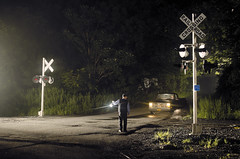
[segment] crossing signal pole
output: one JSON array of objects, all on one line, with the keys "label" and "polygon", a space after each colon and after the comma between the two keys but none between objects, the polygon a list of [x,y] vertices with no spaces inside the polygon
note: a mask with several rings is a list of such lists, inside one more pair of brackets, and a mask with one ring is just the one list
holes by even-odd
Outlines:
[{"label": "crossing signal pole", "polygon": [[54,61],[52,58],[48,63],[45,58],[43,58],[42,63],[42,75],[37,75],[33,77],[33,82],[36,83],[40,83],[42,84],[41,95],[41,109],[38,113],[39,116],[42,117],[44,116],[44,88],[46,85],[46,83],[52,84],[54,80],[53,78],[49,76],[45,76],[45,72],[49,69],[52,73],[54,70],[51,65]]},{"label": "crossing signal pole", "polygon": [[193,114],[192,133],[190,134],[195,135],[200,135],[202,132],[202,125],[197,123],[197,91],[199,91],[201,86],[197,85],[197,58],[195,52],[196,50],[197,52],[197,47],[200,47],[199,48],[199,54],[201,58],[204,58],[206,55],[207,57],[206,48],[204,51],[205,46],[198,46],[197,42],[197,37],[194,35],[196,35],[201,39],[205,37],[206,36],[198,27],[198,25],[207,17],[202,13],[195,19],[195,14],[192,14],[192,20],[190,20],[187,16],[183,14],[180,18],[180,19],[187,27],[179,36],[183,41],[188,35],[192,33],[192,44],[181,44],[179,49],[179,53],[182,58],[186,57],[188,56],[187,47],[192,47],[192,60],[187,61],[190,62],[192,62],[193,78]]}]

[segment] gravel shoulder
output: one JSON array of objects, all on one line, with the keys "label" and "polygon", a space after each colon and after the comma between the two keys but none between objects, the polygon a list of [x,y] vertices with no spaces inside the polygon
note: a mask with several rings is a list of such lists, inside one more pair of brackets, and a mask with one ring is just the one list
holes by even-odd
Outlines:
[{"label": "gravel shoulder", "polygon": [[[171,158],[195,158],[224,159],[233,158],[240,159],[240,121],[210,120],[200,120],[199,122],[203,127],[203,131],[201,135],[197,136],[190,135],[191,133],[191,124],[192,120],[176,120],[166,119],[168,120],[159,121],[152,124],[147,125],[139,130],[132,134],[122,134],[127,136],[129,140],[113,145],[107,145],[108,149],[105,151],[104,158],[122,158],[133,159],[140,158],[144,159]],[[166,136],[162,135],[162,139],[156,138],[156,134],[158,133],[167,135]]]}]

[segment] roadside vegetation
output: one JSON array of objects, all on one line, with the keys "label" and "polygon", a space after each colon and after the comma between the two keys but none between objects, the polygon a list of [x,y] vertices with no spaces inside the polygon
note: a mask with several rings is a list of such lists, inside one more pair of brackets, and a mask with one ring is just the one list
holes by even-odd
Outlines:
[{"label": "roadside vegetation", "polygon": [[[183,7],[181,2],[155,1],[134,0],[117,2],[113,1],[78,1],[70,0],[65,2],[56,0],[52,2],[37,0],[33,3],[24,2],[13,4],[9,2],[1,4],[0,27],[1,56],[0,77],[0,116],[13,116],[36,115],[40,108],[40,84],[33,84],[31,78],[37,74],[41,74],[41,57],[48,59],[54,58],[53,73],[47,71],[46,74],[55,78],[54,84],[45,86],[45,114],[52,115],[77,115],[93,113],[97,111],[110,111],[106,109],[99,109],[113,100],[120,98],[123,92],[128,94],[132,107],[142,105],[155,97],[157,92],[175,92],[182,98],[188,98],[191,102],[192,88],[192,75],[191,64],[188,65],[186,75],[183,74],[182,60],[174,49],[179,46],[180,40],[176,35],[182,32],[182,22],[178,19],[184,12],[188,12],[190,8],[197,11],[203,11],[212,10],[206,13],[207,19],[199,26],[207,36],[202,42],[207,44],[210,54],[206,61],[212,64],[215,68],[202,69],[202,60],[199,60],[198,75],[218,74],[219,81],[215,95],[199,98],[199,117],[209,119],[240,119],[240,113],[240,77],[239,68],[240,64],[239,55],[239,26],[240,20],[238,12],[239,1],[202,1],[197,6],[193,0]],[[148,79],[147,85],[143,82]]]},{"label": "roadside vegetation", "polygon": [[235,107],[230,105],[230,104],[223,101],[223,100],[213,96],[206,96],[208,97],[203,97],[199,99],[198,116],[199,118],[208,119],[235,119],[239,120],[240,118],[240,111],[235,109]]},{"label": "roadside vegetation", "polygon": [[[115,108],[111,108],[108,106],[114,98],[114,94],[103,94],[91,95],[90,93],[86,94],[82,94],[80,93],[76,94],[72,94],[62,89],[59,89],[55,87],[50,87],[46,89],[45,94],[44,107],[45,115],[79,115],[95,113],[112,111]],[[25,107],[26,106],[28,106],[28,109],[26,109],[25,115],[34,116],[36,116],[40,108],[41,96],[41,92],[40,88],[34,88],[32,89],[27,91],[25,96],[23,99]]]},{"label": "roadside vegetation", "polygon": [[[227,131],[231,131],[232,135],[227,135],[221,132],[225,130],[221,128],[214,128],[208,129],[210,128],[205,127],[204,133],[198,136],[185,134],[188,128],[185,128],[183,133],[183,125],[179,126],[173,126],[170,128],[157,130],[154,134],[153,140],[153,144],[156,144],[156,150],[167,150],[168,153],[172,151],[175,154],[177,154],[183,158],[185,157],[179,154],[183,153],[186,156],[191,155],[195,155],[199,154],[199,156],[211,155],[211,157],[221,159],[235,158],[239,158],[239,154],[238,147],[239,149],[238,131],[233,127],[227,127]],[[211,133],[211,129],[217,130],[221,133]]]}]

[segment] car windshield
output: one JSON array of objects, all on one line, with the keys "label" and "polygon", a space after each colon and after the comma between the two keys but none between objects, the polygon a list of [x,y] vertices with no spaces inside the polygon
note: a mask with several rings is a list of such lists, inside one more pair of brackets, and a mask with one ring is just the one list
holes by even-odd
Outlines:
[{"label": "car windshield", "polygon": [[158,94],[157,96],[157,100],[160,100],[165,99],[163,100],[168,99],[174,99],[174,94]]}]

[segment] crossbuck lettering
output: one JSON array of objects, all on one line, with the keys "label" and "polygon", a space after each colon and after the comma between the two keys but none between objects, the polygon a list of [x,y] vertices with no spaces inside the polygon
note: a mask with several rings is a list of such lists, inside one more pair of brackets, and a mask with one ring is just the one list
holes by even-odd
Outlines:
[{"label": "crossbuck lettering", "polygon": [[184,24],[188,26],[179,36],[183,41],[189,34],[193,32],[201,39],[202,39],[206,36],[204,32],[201,31],[198,27],[198,26],[206,17],[202,12],[195,20],[193,23],[184,13],[180,18],[180,19]]}]

